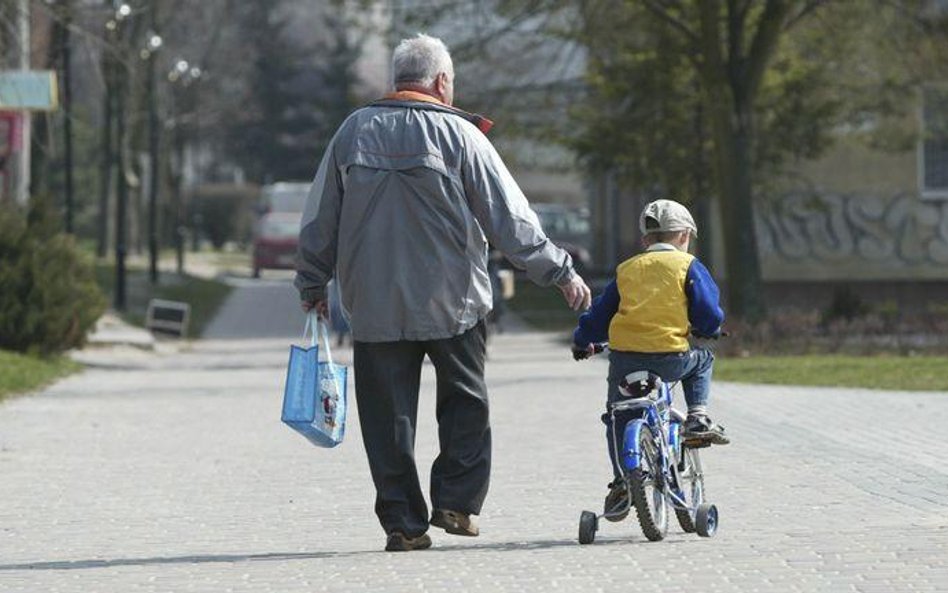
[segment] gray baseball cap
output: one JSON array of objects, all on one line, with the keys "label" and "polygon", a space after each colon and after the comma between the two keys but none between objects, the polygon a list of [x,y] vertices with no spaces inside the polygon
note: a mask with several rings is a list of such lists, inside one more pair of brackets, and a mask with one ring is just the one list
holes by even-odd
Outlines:
[{"label": "gray baseball cap", "polygon": [[643,235],[658,232],[690,231],[697,238],[697,227],[691,214],[685,206],[672,200],[661,199],[648,203],[643,210],[640,217],[640,229]]}]

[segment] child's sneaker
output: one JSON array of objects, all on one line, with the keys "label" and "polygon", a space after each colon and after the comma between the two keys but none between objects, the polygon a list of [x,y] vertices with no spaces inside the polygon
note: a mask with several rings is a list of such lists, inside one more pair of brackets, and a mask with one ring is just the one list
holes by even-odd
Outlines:
[{"label": "child's sneaker", "polygon": [[704,441],[719,445],[729,444],[730,440],[726,434],[724,427],[714,423],[707,414],[689,414],[685,422],[682,437],[685,441]]},{"label": "child's sneaker", "polygon": [[630,502],[628,498],[629,490],[624,480],[620,478],[618,478],[608,485],[610,490],[605,499],[604,504],[604,515],[607,520],[613,522],[618,522],[623,520],[627,517],[630,506]]}]

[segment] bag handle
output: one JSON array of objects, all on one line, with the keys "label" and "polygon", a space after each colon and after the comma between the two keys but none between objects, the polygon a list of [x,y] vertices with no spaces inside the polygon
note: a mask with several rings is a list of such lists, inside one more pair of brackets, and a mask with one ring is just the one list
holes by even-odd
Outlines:
[{"label": "bag handle", "polygon": [[327,362],[332,363],[332,359],[329,336],[326,321],[320,322],[318,315],[315,311],[310,311],[307,315],[303,333],[304,342],[309,335],[310,347],[316,347],[318,338],[322,338],[322,346],[326,354],[326,358]]},{"label": "bag handle", "polygon": [[[327,328],[328,322],[324,320],[325,321],[320,322],[319,318],[315,317],[313,322],[315,325],[319,334],[322,339],[322,344],[326,357],[326,361],[332,365],[332,358],[330,346],[329,333]],[[316,340],[315,334],[313,337],[314,344]]]},{"label": "bag handle", "polygon": [[317,315],[315,311],[311,311],[307,314],[302,337],[304,341],[309,337],[310,347],[315,347],[317,344],[317,336],[316,334],[317,330],[316,326],[318,321]]}]

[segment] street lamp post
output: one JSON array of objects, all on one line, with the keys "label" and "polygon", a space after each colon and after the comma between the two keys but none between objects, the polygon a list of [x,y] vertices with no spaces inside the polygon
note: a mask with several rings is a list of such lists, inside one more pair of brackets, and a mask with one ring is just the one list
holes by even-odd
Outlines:
[{"label": "street lamp post", "polygon": [[72,234],[74,230],[74,191],[73,168],[72,96],[71,69],[71,50],[72,0],[63,0],[62,13],[61,59],[64,120],[64,149],[66,224],[66,232]]},{"label": "street lamp post", "polygon": [[[21,121],[21,149],[19,155],[15,191],[16,201],[20,204],[26,204],[30,196],[30,184],[32,133],[32,117],[30,111],[22,110],[20,115]],[[16,9],[17,13],[16,21],[18,42],[18,69],[24,71],[30,70],[31,25],[31,3],[27,0],[18,0]]]},{"label": "street lamp post", "polygon": [[103,117],[103,122],[100,139],[101,145],[99,204],[97,220],[97,248],[96,253],[98,258],[105,258],[108,251],[108,220],[110,196],[112,183],[114,152],[114,136],[113,131],[115,87],[115,67],[110,48],[115,42],[114,30],[107,28],[107,34],[108,46],[102,51],[102,64],[104,83],[104,93],[102,109]]},{"label": "street lamp post", "polygon": [[[116,88],[115,114],[116,118],[116,195],[117,199],[115,231],[115,289],[113,307],[119,311],[124,311],[127,305],[126,294],[126,272],[125,259],[127,251],[127,212],[128,188],[126,173],[124,142],[125,130],[125,96],[127,89],[127,74],[116,76],[115,82]],[[115,34],[112,39],[121,40],[120,24],[132,13],[128,4],[120,4],[116,9],[114,18],[107,23],[107,29]],[[116,47],[111,47],[108,51],[115,51]],[[120,72],[121,68],[116,68],[116,73]]]},{"label": "street lamp post", "polygon": [[[184,272],[184,257],[185,245],[184,241],[185,217],[183,200],[184,154],[185,141],[182,129],[182,119],[180,111],[180,101],[174,88],[171,94],[174,116],[174,150],[176,155],[178,173],[175,177],[174,186],[175,226],[175,243],[177,270],[180,275]],[[178,59],[168,74],[168,80],[174,85],[180,85],[186,88],[201,78],[203,72],[201,68],[183,59]]]},{"label": "street lamp post", "polygon": [[159,131],[155,87],[155,69],[156,53],[161,47],[163,43],[162,38],[154,29],[157,24],[157,17],[158,3],[154,3],[151,15],[153,31],[149,34],[148,46],[142,50],[141,57],[147,61],[148,68],[147,77],[147,93],[149,144],[149,214],[148,219],[149,255],[149,277],[152,284],[156,284],[159,278],[158,263],[157,200],[159,172]]}]

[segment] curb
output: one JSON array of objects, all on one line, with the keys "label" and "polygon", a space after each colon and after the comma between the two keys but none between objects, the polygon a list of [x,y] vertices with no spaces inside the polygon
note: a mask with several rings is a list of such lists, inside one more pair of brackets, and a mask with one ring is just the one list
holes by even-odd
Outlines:
[{"label": "curb", "polygon": [[95,328],[88,338],[86,348],[97,348],[119,346],[128,346],[144,350],[155,350],[156,338],[147,330],[130,325],[123,320],[113,311],[107,311],[96,323]]}]

